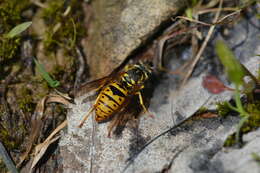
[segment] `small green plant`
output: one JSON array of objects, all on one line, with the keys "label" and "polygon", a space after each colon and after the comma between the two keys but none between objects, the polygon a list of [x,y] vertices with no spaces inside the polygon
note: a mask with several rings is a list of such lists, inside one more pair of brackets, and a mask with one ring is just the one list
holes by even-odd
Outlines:
[{"label": "small green plant", "polygon": [[233,53],[223,41],[217,41],[216,44],[216,51],[219,58],[222,64],[223,64],[228,77],[233,84],[235,85],[234,98],[235,102],[235,106],[232,106],[229,102],[225,102],[225,105],[228,105],[229,108],[234,111],[239,113],[241,119],[237,127],[237,129],[236,134],[228,138],[226,142],[227,145],[230,145],[228,143],[233,143],[233,138],[235,135],[235,142],[238,143],[241,141],[241,129],[243,126],[242,133],[246,130],[245,129],[250,123],[252,121],[257,123],[257,119],[258,115],[253,114],[252,112],[247,109],[247,106],[243,105],[240,98],[241,94],[240,95],[241,90],[244,85],[244,83],[243,79],[246,75],[253,76],[246,73],[248,73],[248,72],[240,63],[235,57]]},{"label": "small green plant", "polygon": [[35,58],[34,61],[36,65],[36,67],[42,76],[52,88],[55,88],[59,86],[60,84],[60,82],[56,80],[55,79],[54,81],[45,69],[43,65],[39,63]]},{"label": "small green plant", "polygon": [[230,106],[230,103],[226,101],[222,102],[217,103],[217,106],[216,104],[218,115],[219,115],[223,117],[226,117],[232,110],[231,111],[229,104]]},{"label": "small green plant", "polygon": [[0,60],[8,59],[14,57],[18,50],[20,43],[20,38],[18,37],[17,36],[28,28],[32,23],[33,22],[25,22],[16,26],[12,29],[6,34],[3,34],[2,38],[1,36],[0,39]]}]

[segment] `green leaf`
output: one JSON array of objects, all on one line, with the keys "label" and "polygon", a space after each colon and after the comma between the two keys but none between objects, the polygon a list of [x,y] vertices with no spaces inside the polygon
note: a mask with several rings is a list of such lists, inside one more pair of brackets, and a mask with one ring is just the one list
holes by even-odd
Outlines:
[{"label": "green leaf", "polygon": [[216,50],[216,52],[221,62],[224,66],[225,70],[227,73],[229,79],[235,84],[239,86],[239,85],[243,85],[243,77],[245,76],[245,72],[242,66],[239,61],[235,58],[235,56],[228,46],[224,43],[225,42],[220,40],[218,41],[217,41],[215,46]]},{"label": "green leaf", "polygon": [[59,86],[60,84],[60,82],[56,80],[53,80],[50,75],[46,71],[43,65],[39,63],[35,58],[34,61],[36,65],[36,67],[42,76],[48,83],[52,88],[55,88]]},{"label": "green leaf", "polygon": [[191,19],[193,19],[193,14],[192,16],[193,12],[192,8],[187,8],[185,12],[187,17]]},{"label": "green leaf", "polygon": [[16,26],[7,34],[6,35],[7,38],[12,38],[18,35],[22,32],[26,30],[32,23],[31,21],[29,22],[25,22],[20,24]]}]

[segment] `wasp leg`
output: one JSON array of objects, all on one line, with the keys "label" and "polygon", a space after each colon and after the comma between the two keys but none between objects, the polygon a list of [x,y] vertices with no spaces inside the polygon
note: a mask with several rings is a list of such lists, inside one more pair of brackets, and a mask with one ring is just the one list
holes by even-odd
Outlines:
[{"label": "wasp leg", "polygon": [[80,129],[84,123],[88,118],[91,114],[91,113],[95,108],[93,105],[92,107],[84,117],[80,124],[78,126]]},{"label": "wasp leg", "polygon": [[154,118],[153,114],[150,113],[147,109],[144,104],[142,95],[140,91],[136,93],[138,94],[140,103],[143,108],[145,113],[149,113],[147,114],[152,118]]},{"label": "wasp leg", "polygon": [[111,136],[112,131],[114,128],[115,127],[118,125],[120,120],[118,118],[114,118],[110,124],[109,124],[107,128],[108,128],[108,136],[106,137],[110,138]]}]

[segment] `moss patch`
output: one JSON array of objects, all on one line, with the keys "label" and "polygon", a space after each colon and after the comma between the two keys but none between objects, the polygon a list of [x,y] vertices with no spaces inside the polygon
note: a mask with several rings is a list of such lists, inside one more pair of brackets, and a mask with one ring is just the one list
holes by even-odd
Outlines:
[{"label": "moss patch", "polygon": [[232,111],[229,106],[227,102],[220,102],[216,104],[217,108],[217,111],[218,115],[225,117]]},{"label": "moss patch", "polygon": [[[244,105],[245,110],[249,113],[250,117],[249,115],[248,121],[247,119],[241,128],[240,131],[241,135],[248,133],[254,130],[255,130],[260,127],[260,101],[256,101],[255,103],[249,103]],[[235,145],[237,141],[236,140],[236,136],[237,135],[233,134],[229,136],[224,143],[225,148],[226,147],[229,147]]]},{"label": "moss patch", "polygon": [[[8,33],[12,28],[21,23],[25,21],[25,20],[21,15],[24,9],[25,9],[29,6],[30,2],[30,0],[2,0],[0,3],[0,35],[3,35]],[[0,37],[0,62],[14,57],[18,52],[20,43],[20,39],[19,38],[9,39],[2,37]]]},{"label": "moss patch", "polygon": [[33,113],[34,110],[36,105],[33,101],[33,96],[32,91],[27,88],[22,88],[20,94],[21,94],[21,98],[18,100],[19,108],[24,112],[28,112]]},{"label": "moss patch", "polygon": [[84,16],[82,12],[83,12],[80,1],[75,0],[71,0],[68,4],[65,4],[65,1],[61,0],[57,0],[55,1],[49,1],[48,4],[48,8],[44,9],[42,13],[42,16],[47,26],[48,26],[47,31],[45,35],[44,42],[45,49],[49,52],[54,52],[59,47],[65,48],[69,51],[72,49],[82,36],[84,36],[85,32],[82,21]]}]

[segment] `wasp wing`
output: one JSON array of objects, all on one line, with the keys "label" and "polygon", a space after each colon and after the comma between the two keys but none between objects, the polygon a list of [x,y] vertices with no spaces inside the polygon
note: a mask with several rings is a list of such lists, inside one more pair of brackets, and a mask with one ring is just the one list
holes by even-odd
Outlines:
[{"label": "wasp wing", "polygon": [[84,83],[86,84],[81,85],[79,89],[76,92],[75,90],[74,96],[77,97],[78,97],[86,93],[94,90],[97,91],[101,89],[110,82],[117,79],[117,78],[121,78],[119,77],[125,72],[119,72],[121,68],[122,67],[118,67],[109,74],[109,75],[99,79],[92,81]]},{"label": "wasp wing", "polygon": [[105,86],[108,82],[109,80],[110,82],[111,78],[110,76],[108,76],[92,81],[84,83],[86,84],[81,85],[79,89],[75,92],[75,97],[78,97],[84,94],[94,90],[98,91],[100,89],[104,87],[102,86]]}]

